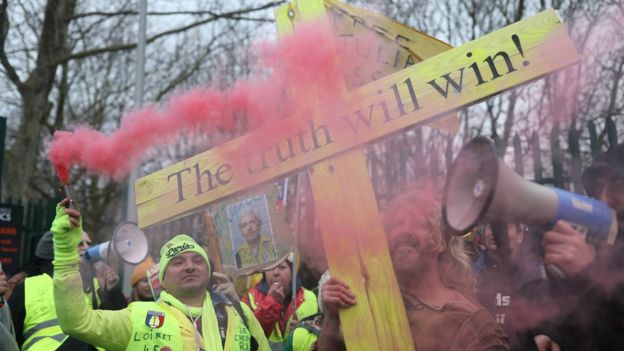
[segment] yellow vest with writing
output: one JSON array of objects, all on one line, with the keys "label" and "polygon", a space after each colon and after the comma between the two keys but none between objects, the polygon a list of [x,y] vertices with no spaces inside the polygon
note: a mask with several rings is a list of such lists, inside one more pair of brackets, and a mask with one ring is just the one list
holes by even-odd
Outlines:
[{"label": "yellow vest with writing", "polygon": [[[132,328],[130,339],[126,349],[128,351],[185,351],[180,332],[179,321],[176,319],[175,314],[170,311],[173,307],[154,302],[134,302],[132,306],[131,316]],[[226,306],[226,310],[228,319],[225,344],[223,349],[226,351],[250,351],[251,334],[241,318],[233,307]],[[217,329],[213,333],[220,333]]]},{"label": "yellow vest with writing", "polygon": [[[23,338],[22,351],[51,351],[55,350],[61,346],[68,336],[63,333],[59,325],[55,308],[53,292],[53,279],[48,274],[43,274],[26,278],[24,282],[24,295],[25,317],[23,325]],[[92,297],[90,293],[85,293],[85,301],[91,306]],[[95,285],[96,292],[98,288],[96,280]]]}]

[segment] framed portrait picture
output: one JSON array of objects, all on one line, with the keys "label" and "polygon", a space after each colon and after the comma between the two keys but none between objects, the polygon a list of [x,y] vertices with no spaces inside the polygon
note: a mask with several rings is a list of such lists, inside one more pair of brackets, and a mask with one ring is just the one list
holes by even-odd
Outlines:
[{"label": "framed portrait picture", "polygon": [[225,208],[229,224],[233,250],[232,254],[235,258],[237,269],[243,269],[253,266],[257,266],[273,260],[277,257],[275,248],[273,230],[269,213],[266,194],[247,198],[240,202],[230,205]]},{"label": "framed portrait picture", "polygon": [[290,229],[285,220],[284,208],[280,207],[279,192],[276,186],[272,185],[237,197],[224,202],[213,208],[212,213],[219,241],[219,249],[224,269],[229,273],[236,276],[266,269],[293,250],[294,240]]}]

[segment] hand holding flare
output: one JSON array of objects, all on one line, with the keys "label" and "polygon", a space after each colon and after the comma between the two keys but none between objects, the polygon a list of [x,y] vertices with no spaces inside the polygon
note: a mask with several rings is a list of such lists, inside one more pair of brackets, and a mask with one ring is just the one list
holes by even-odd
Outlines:
[{"label": "hand holding flare", "polygon": [[50,230],[53,234],[54,240],[54,249],[55,265],[66,263],[72,264],[79,262],[80,258],[76,249],[81,240],[82,234],[82,221],[80,212],[76,209],[68,207],[70,203],[70,198],[65,198],[56,206],[56,215]]}]

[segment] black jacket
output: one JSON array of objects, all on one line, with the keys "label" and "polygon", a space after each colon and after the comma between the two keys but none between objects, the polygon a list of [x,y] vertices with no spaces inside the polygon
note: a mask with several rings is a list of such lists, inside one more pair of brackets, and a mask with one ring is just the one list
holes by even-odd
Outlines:
[{"label": "black jacket", "polygon": [[610,249],[611,253],[599,258],[576,276],[567,280],[551,284],[551,295],[561,311],[559,318],[551,324],[547,334],[559,344],[563,351],[612,350],[624,350],[624,241],[620,240],[614,247]]}]

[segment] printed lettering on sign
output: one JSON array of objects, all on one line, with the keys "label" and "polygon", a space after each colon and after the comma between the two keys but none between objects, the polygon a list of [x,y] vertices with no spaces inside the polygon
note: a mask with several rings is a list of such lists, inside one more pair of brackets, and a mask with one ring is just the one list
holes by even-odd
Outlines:
[{"label": "printed lettering on sign", "polygon": [[148,327],[153,328],[159,328],[164,324],[164,320],[165,316],[163,312],[152,311],[148,311],[146,317],[145,323]]},{"label": "printed lettering on sign", "polygon": [[507,295],[504,295],[500,293],[498,293],[497,292],[495,305],[498,306],[510,306],[511,302],[511,296]]},{"label": "printed lettering on sign", "polygon": [[495,315],[496,321],[496,323],[500,325],[504,325],[505,323],[505,314],[503,313],[499,313]]},{"label": "printed lettering on sign", "polygon": [[10,222],[11,220],[11,209],[9,208],[0,208],[0,221]]}]

